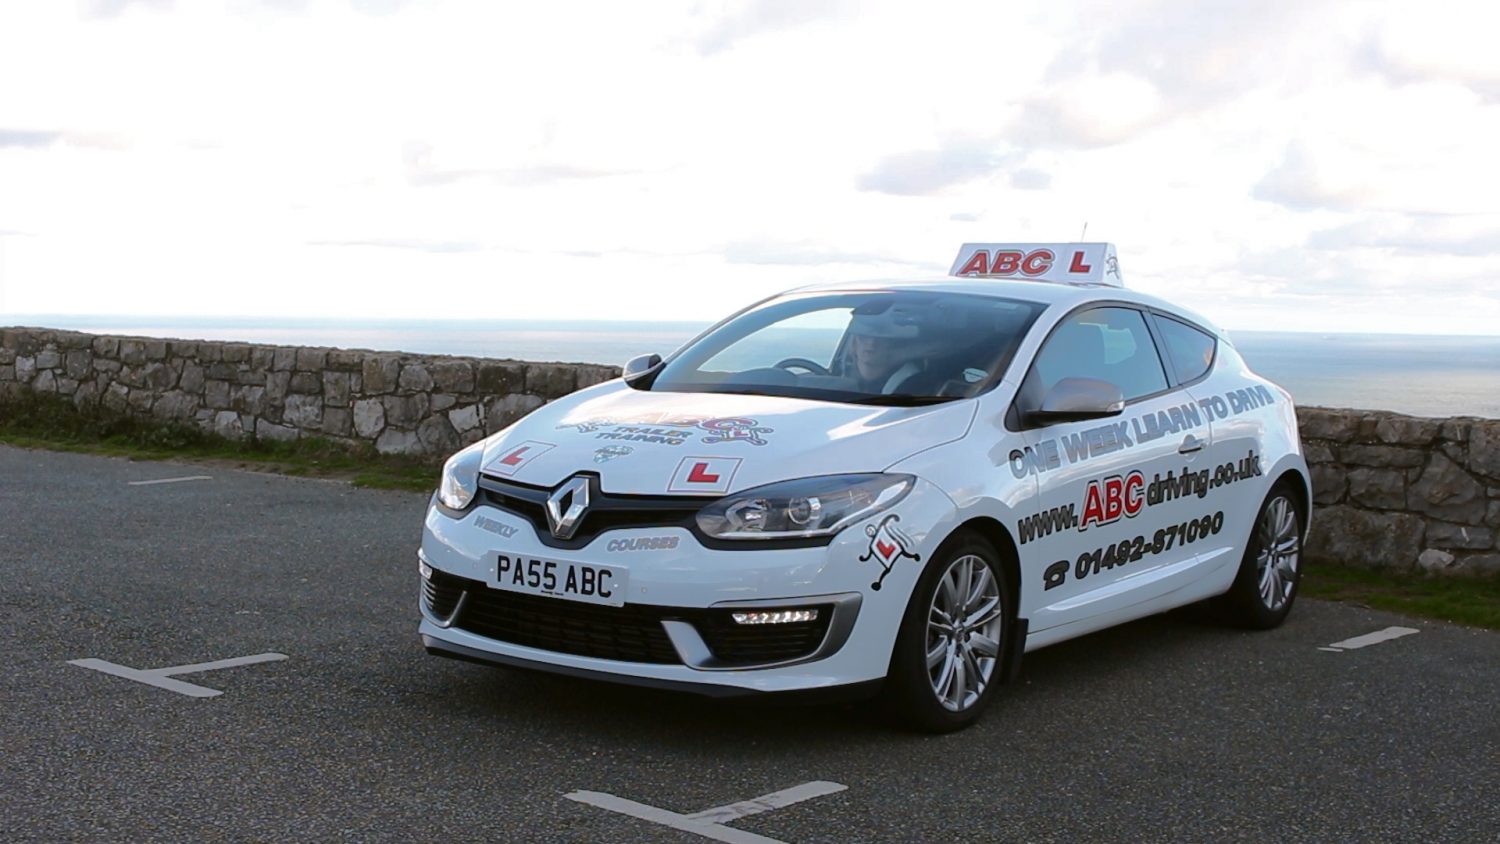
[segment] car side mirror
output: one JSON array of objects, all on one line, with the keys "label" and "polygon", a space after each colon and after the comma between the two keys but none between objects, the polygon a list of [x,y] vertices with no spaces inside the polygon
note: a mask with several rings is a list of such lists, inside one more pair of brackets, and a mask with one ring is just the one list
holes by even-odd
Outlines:
[{"label": "car side mirror", "polygon": [[622,377],[625,382],[633,386],[639,380],[655,372],[662,362],[661,356],[657,354],[650,354],[635,357],[626,362],[622,371]]},{"label": "car side mirror", "polygon": [[1110,382],[1098,379],[1077,377],[1068,377],[1060,380],[1048,390],[1040,407],[1026,413],[1027,422],[1043,425],[1065,422],[1081,421],[1120,415],[1125,407],[1123,394],[1119,387]]}]

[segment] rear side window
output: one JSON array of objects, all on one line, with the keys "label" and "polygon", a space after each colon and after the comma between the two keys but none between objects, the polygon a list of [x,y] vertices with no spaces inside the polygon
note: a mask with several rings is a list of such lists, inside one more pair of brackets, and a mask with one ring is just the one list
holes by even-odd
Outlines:
[{"label": "rear side window", "polygon": [[1068,317],[1058,326],[1036,358],[1032,374],[1039,392],[1038,398],[1064,377],[1080,377],[1103,380],[1117,385],[1127,401],[1167,390],[1167,382],[1163,367],[1143,315],[1138,311],[1126,308],[1102,307],[1079,312]]},{"label": "rear side window", "polygon": [[1213,336],[1174,319],[1158,316],[1157,324],[1165,343],[1168,355],[1181,383],[1191,382],[1203,376],[1211,366],[1215,357],[1217,341]]}]

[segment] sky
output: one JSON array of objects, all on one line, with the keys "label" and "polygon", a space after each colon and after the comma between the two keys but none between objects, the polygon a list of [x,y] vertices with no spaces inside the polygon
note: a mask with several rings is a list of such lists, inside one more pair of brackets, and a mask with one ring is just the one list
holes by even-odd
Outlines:
[{"label": "sky", "polygon": [[264,315],[269,317],[710,320],[776,291],[815,282],[943,275],[962,242],[1109,240],[1117,245],[1126,284],[1193,308],[1228,329],[1500,335],[1500,48],[1500,4],[1488,2],[912,2],[785,0],[519,3],[397,0],[8,0],[0,5],[0,325],[8,314]]}]

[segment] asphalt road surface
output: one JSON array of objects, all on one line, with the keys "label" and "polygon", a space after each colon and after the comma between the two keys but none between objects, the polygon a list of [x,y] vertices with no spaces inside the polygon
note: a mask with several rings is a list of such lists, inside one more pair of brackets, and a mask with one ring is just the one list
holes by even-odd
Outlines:
[{"label": "asphalt road surface", "polygon": [[[806,708],[735,703],[478,666],[426,656],[416,634],[416,547],[426,496],[182,464],[152,463],[0,448],[0,839],[8,841],[406,841],[855,842],[886,841],[1500,841],[1500,634],[1328,603],[1301,601],[1286,626],[1266,634],[1226,630],[1184,612],[1149,619],[1029,654],[1021,676],[973,730],[938,738],[894,731],[865,703]],[[719,824],[672,819],[805,785],[821,795]],[[265,661],[192,673],[139,675],[155,684],[69,663],[89,659],[146,671],[265,654]],[[1420,632],[1359,648],[1319,649],[1396,625]],[[223,694],[193,698],[162,686],[175,681]],[[197,475],[210,479],[138,484]]]}]

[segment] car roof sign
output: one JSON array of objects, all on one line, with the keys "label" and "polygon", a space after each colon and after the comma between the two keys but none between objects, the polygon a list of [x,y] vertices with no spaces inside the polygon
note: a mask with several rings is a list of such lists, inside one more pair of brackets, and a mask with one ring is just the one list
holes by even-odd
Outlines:
[{"label": "car roof sign", "polygon": [[1115,246],[1109,243],[964,243],[948,274],[960,277],[998,278],[1124,287]]}]

